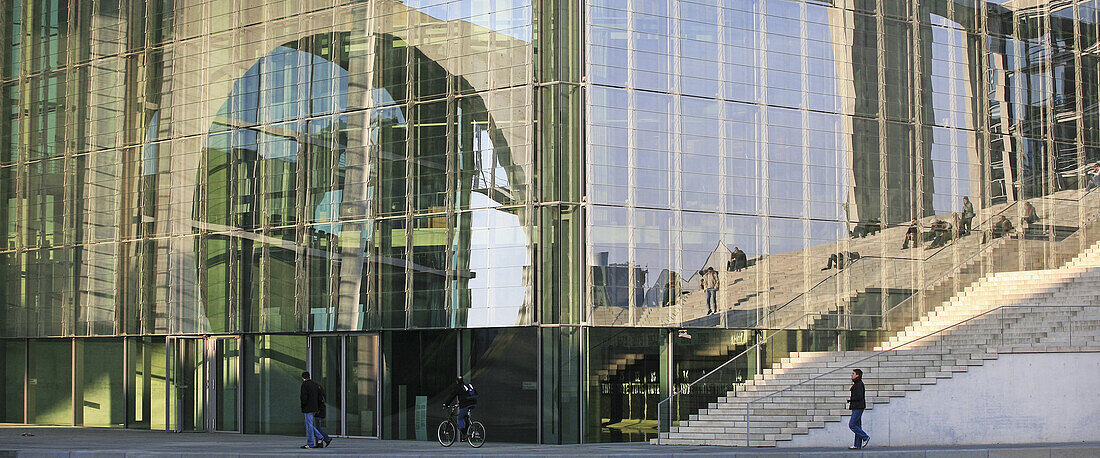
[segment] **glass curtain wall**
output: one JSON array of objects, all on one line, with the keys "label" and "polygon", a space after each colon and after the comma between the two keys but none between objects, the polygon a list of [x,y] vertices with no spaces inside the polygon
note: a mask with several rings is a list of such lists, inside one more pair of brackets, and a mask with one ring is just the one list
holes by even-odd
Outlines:
[{"label": "glass curtain wall", "polygon": [[402,3],[337,2],[318,10],[291,3],[212,11],[199,4],[129,1],[103,3],[63,0],[39,4],[22,0],[5,4],[2,12],[4,57],[0,125],[4,146],[0,164],[0,248],[4,268],[28,279],[4,289],[4,335],[21,337],[185,333],[284,332],[420,327],[480,327],[533,324],[535,235],[534,178],[533,4],[528,0]]},{"label": "glass curtain wall", "polygon": [[[1096,2],[1029,6],[990,2],[843,2],[830,5],[799,1],[719,2],[648,0],[635,2],[589,1],[586,10],[586,153],[588,314],[592,325],[864,329],[893,325],[918,315],[914,295],[967,259],[977,259],[984,271],[1057,267],[1093,241],[1082,229],[1097,217],[1094,194],[1086,193],[1085,171],[1100,160],[1096,116]],[[1003,238],[994,226],[1003,217],[1019,229]]]}]

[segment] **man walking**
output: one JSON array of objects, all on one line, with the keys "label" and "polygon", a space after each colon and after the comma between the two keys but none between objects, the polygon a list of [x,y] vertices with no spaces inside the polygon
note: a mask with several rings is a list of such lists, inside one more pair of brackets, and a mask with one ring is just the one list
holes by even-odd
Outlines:
[{"label": "man walking", "polygon": [[316,422],[316,418],[324,416],[321,412],[324,407],[324,393],[320,385],[310,379],[310,372],[302,372],[302,383],[300,392],[301,410],[304,415],[304,422],[306,430],[307,443],[300,448],[322,448],[330,444],[332,439],[329,435],[319,428]]},{"label": "man walking", "polygon": [[861,428],[861,418],[863,413],[866,408],[865,393],[865,388],[862,379],[862,371],[859,369],[854,369],[851,375],[853,383],[850,389],[851,394],[847,401],[852,412],[849,427],[855,433],[854,445],[849,447],[849,449],[860,449],[866,447],[870,438]]}]

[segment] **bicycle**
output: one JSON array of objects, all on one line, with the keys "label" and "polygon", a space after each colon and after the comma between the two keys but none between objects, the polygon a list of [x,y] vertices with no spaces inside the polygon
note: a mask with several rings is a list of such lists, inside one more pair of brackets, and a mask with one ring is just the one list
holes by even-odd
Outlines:
[{"label": "bicycle", "polygon": [[[457,415],[458,409],[457,405],[443,406],[448,412],[448,418],[441,422],[437,430],[437,438],[440,444],[445,447],[451,446],[455,441],[458,436]],[[466,440],[472,447],[477,448],[481,447],[484,443],[485,439],[485,428],[483,424],[478,421],[471,421],[467,411],[467,429]]]}]

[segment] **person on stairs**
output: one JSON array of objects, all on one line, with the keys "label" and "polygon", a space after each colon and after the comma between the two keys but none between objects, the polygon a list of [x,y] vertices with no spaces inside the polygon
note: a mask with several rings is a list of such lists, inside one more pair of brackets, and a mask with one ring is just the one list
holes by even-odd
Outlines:
[{"label": "person on stairs", "polygon": [[866,447],[870,438],[861,427],[861,420],[863,412],[866,408],[865,393],[865,389],[862,379],[862,373],[861,369],[854,369],[851,375],[851,378],[853,383],[850,389],[851,394],[848,399],[849,407],[852,412],[849,427],[855,435],[854,440],[854,445],[849,447],[849,449],[860,449]]},{"label": "person on stairs", "polygon": [[707,309],[707,314],[709,315],[718,311],[717,300],[717,292],[719,288],[719,277],[717,271],[712,267],[708,267],[703,273],[701,280],[701,286],[705,291],[705,297]]},{"label": "person on stairs", "polygon": [[968,235],[972,229],[972,220],[976,215],[973,206],[968,197],[963,196],[963,208],[957,228],[959,232],[960,236]]},{"label": "person on stairs", "polygon": [[909,225],[905,235],[905,238],[903,244],[902,249],[908,249],[911,242],[914,248],[920,244],[920,225],[917,219],[915,217]]}]

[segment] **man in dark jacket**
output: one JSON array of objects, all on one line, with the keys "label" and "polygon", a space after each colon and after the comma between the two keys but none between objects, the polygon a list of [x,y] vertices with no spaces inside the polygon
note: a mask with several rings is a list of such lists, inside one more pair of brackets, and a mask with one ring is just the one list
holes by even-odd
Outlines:
[{"label": "man in dark jacket", "polygon": [[739,271],[747,267],[747,255],[739,247],[735,247],[734,252],[733,250],[732,255],[735,261],[735,270]]},{"label": "man in dark jacket", "polygon": [[854,445],[848,449],[860,449],[867,446],[870,437],[861,429],[861,418],[863,413],[866,408],[865,393],[865,388],[862,379],[862,371],[859,369],[854,369],[851,375],[853,383],[850,389],[851,395],[847,400],[852,413],[848,427],[855,433]]},{"label": "man in dark jacket", "polygon": [[973,206],[968,197],[963,197],[963,210],[961,214],[960,221],[958,228],[960,235],[968,235],[972,229],[972,220],[976,215]]},{"label": "man in dark jacket", "polygon": [[306,429],[307,443],[300,448],[323,448],[331,443],[332,438],[318,426],[317,420],[324,417],[322,411],[325,407],[324,402],[325,398],[323,388],[311,379],[309,371],[301,374],[303,380],[300,391],[301,411],[304,415],[304,421]]},{"label": "man in dark jacket", "polygon": [[460,440],[465,440],[466,432],[468,421],[469,410],[476,406],[478,395],[472,384],[465,383],[462,376],[458,376],[450,394],[444,404],[444,406],[450,405],[456,401],[459,408],[457,416],[457,420],[460,433]]}]

